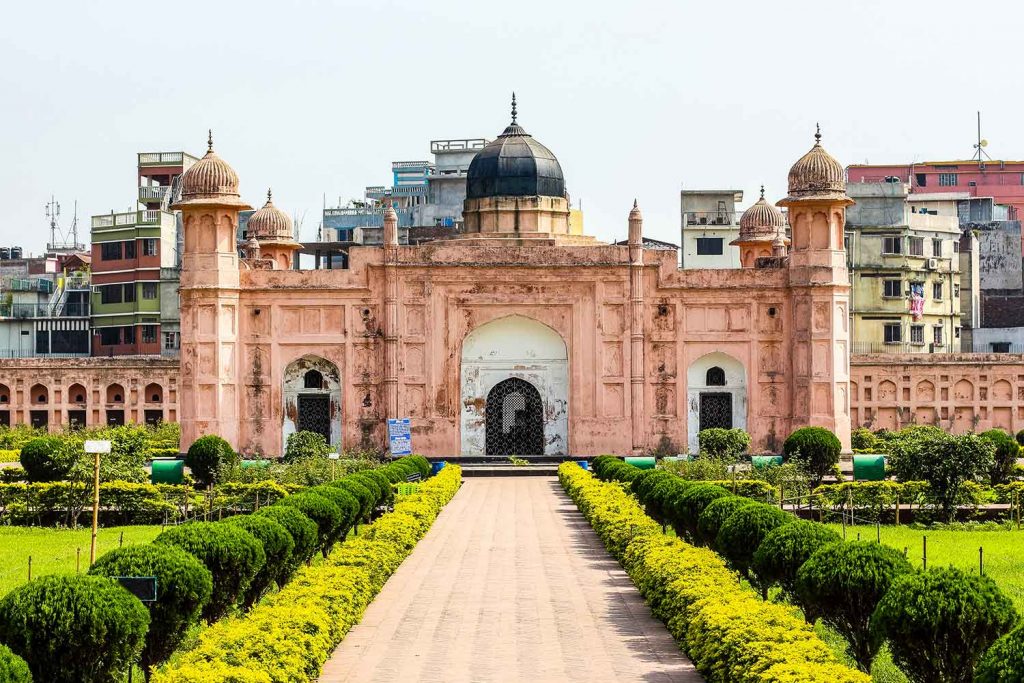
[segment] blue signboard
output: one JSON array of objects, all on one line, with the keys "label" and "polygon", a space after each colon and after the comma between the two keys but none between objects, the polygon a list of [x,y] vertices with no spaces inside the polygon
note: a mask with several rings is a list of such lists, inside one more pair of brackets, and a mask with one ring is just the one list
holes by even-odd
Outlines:
[{"label": "blue signboard", "polygon": [[412,451],[411,446],[411,427],[409,418],[387,419],[390,453],[395,456],[411,455]]}]

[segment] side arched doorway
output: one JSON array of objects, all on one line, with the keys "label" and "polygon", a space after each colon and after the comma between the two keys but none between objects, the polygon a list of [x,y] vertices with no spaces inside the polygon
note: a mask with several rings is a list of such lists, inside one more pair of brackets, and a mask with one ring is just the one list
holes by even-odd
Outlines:
[{"label": "side arched doorway", "polygon": [[688,413],[687,417],[689,453],[697,453],[699,431],[711,428],[734,428],[747,429],[747,396],[745,368],[739,360],[724,353],[714,352],[701,357],[694,361],[687,370]]},{"label": "side arched doorway", "polygon": [[282,432],[282,454],[287,444],[288,436],[297,431],[307,431],[322,434],[329,445],[336,446],[341,445],[341,399],[340,372],[335,364],[318,356],[307,355],[292,362],[285,369],[283,387],[284,406]]},{"label": "side arched doorway", "polygon": [[472,330],[463,340],[460,371],[461,433],[461,454],[468,456],[499,455],[563,455],[568,453],[568,399],[569,385],[567,347],[559,332],[537,321],[520,315],[510,315],[487,322]]},{"label": "side arched doorway", "polygon": [[540,394],[533,385],[519,378],[510,378],[495,385],[488,394],[485,409],[486,455],[516,455],[544,453],[544,434],[543,405]]}]

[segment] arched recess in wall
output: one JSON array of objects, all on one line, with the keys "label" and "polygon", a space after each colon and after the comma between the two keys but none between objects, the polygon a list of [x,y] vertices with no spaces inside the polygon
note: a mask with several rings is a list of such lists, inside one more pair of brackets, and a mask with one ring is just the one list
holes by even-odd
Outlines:
[{"label": "arched recess in wall", "polygon": [[714,352],[703,356],[694,361],[687,370],[688,417],[687,422],[689,452],[698,453],[698,436],[701,429],[715,427],[747,429],[747,386],[746,371],[740,360],[721,352]]},{"label": "arched recess in wall", "polygon": [[108,386],[106,390],[106,404],[123,404],[125,401],[125,392],[124,388],[121,384],[115,383]]},{"label": "arched recess in wall", "polygon": [[144,397],[144,401],[148,403],[162,403],[163,399],[163,389],[161,385],[156,383],[150,383],[145,388]]},{"label": "arched recess in wall", "polygon": [[4,384],[0,384],[0,404],[9,404],[11,401],[11,394],[10,390],[8,386]]},{"label": "arched recess in wall", "polygon": [[49,393],[47,387],[41,384],[34,384],[30,390],[30,400],[32,405],[39,405],[48,403],[49,399]]},{"label": "arched recess in wall", "polygon": [[330,445],[337,447],[341,445],[342,412],[342,397],[339,368],[333,363],[316,355],[306,355],[291,362],[285,369],[282,388],[283,404],[282,440],[281,453],[284,453],[289,435],[297,431],[310,431],[322,434]]},{"label": "arched recess in wall", "polygon": [[[491,429],[501,428],[511,444],[520,443],[511,438],[514,431],[536,422],[531,419],[532,404],[524,387],[522,407],[512,391],[499,391],[491,399],[503,401],[501,406],[488,406],[488,397],[497,385],[512,378],[521,380],[537,391],[540,401],[543,453],[515,453],[515,455],[563,455],[568,453],[568,432],[569,378],[567,346],[560,334],[543,323],[521,315],[510,315],[483,324],[471,331],[463,340],[460,373],[461,429],[461,454],[466,455],[485,455],[487,451],[488,411],[503,416],[501,420],[491,419]],[[527,435],[521,441],[533,444]]]},{"label": "arched recess in wall", "polygon": [[67,403],[71,404],[84,405],[86,404],[88,394],[86,389],[81,383],[75,383],[70,385],[67,391]]}]

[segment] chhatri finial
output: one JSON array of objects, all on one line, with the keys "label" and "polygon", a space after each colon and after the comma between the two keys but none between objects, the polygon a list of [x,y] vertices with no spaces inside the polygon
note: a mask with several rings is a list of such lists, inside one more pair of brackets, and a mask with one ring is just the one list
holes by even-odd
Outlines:
[{"label": "chhatri finial", "polygon": [[762,184],[760,188],[760,199],[763,200],[765,199],[765,186]]},{"label": "chhatri finial", "polygon": [[517,120],[517,109],[516,96],[513,90],[512,97],[511,118],[512,124],[516,124]]},{"label": "chhatri finial", "polygon": [[270,188],[268,188],[267,195],[267,204],[271,203],[272,199],[272,193]]},{"label": "chhatri finial", "polygon": [[816,144],[820,144],[821,136],[822,138],[821,133],[820,124],[816,122],[816,132],[815,136]]},{"label": "chhatri finial", "polygon": [[208,129],[208,152],[213,152],[212,131],[212,129]]}]

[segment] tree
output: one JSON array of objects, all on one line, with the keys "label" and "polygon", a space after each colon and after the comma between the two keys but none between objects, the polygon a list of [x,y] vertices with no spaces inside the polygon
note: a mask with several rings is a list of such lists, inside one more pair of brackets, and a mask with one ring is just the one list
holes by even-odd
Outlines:
[{"label": "tree", "polygon": [[240,515],[226,519],[223,523],[238,526],[251,534],[262,544],[265,560],[262,566],[257,572],[243,595],[242,604],[246,610],[251,609],[275,582],[282,584],[290,562],[295,543],[285,527],[268,516]]},{"label": "tree", "polygon": [[1024,623],[1015,629],[998,640],[990,647],[983,657],[977,668],[975,683],[1024,683]]},{"label": "tree", "polygon": [[24,469],[29,482],[44,482],[57,481],[66,478],[75,463],[77,455],[66,439],[58,436],[44,436],[31,439],[22,446],[21,453],[19,457],[20,463]]},{"label": "tree", "polygon": [[792,522],[795,518],[780,508],[762,503],[753,502],[738,509],[723,522],[717,536],[715,544],[717,549],[728,559],[731,565],[745,577],[749,577],[753,557],[767,534],[776,528]]},{"label": "tree", "polygon": [[317,526],[315,522],[294,507],[281,505],[273,505],[260,509],[254,516],[263,516],[272,519],[280,524],[286,529],[293,539],[293,550],[283,574],[278,579],[278,584],[281,588],[297,569],[311,560],[317,549]]},{"label": "tree", "polygon": [[224,439],[215,435],[206,435],[196,439],[189,448],[185,458],[185,465],[189,467],[194,477],[203,485],[211,485],[220,482],[223,478],[225,471],[238,462],[238,456]]},{"label": "tree", "polygon": [[862,427],[854,430],[851,434],[851,446],[854,451],[865,451],[865,452],[878,450],[881,446],[880,441],[869,429]]},{"label": "tree", "polygon": [[0,640],[26,661],[35,681],[50,683],[108,683],[126,672],[128,667],[138,659],[149,622],[149,613],[139,600],[111,579],[105,577],[82,575],[52,575],[38,578],[15,589],[0,599]]},{"label": "tree", "polygon": [[802,608],[808,621],[814,622],[813,612],[806,606],[800,604],[796,592],[796,576],[799,569],[813,553],[825,546],[842,540],[838,533],[822,524],[807,520],[797,520],[771,530],[765,537],[754,554],[752,567],[764,594],[771,585],[778,585],[786,595]]},{"label": "tree", "polygon": [[1006,483],[1009,481],[1013,468],[1020,453],[1020,446],[1015,438],[1008,433],[1000,429],[993,429],[980,433],[979,437],[990,441],[995,448],[993,464],[989,471],[990,479],[993,486]]},{"label": "tree", "polygon": [[920,573],[905,574],[897,578],[876,609],[872,618],[871,627],[879,641],[887,639],[895,662],[913,683],[970,683],[974,678],[974,670],[983,653],[993,642],[1012,628],[1017,616],[1012,603],[989,577],[972,575],[956,568],[942,568]]},{"label": "tree", "polygon": [[89,574],[109,577],[126,576],[154,576],[157,581],[157,601],[145,604],[150,613],[150,623],[141,655],[141,663],[148,681],[152,667],[168,659],[181,643],[189,628],[197,622],[202,608],[210,599],[212,592],[212,574],[196,557],[174,546],[158,544],[141,544],[114,549],[101,556],[89,571]]},{"label": "tree", "polygon": [[750,499],[730,494],[718,497],[710,501],[702,510],[697,520],[695,539],[705,545],[716,549],[716,540],[723,524],[732,514],[741,508],[756,503]]},{"label": "tree", "polygon": [[323,435],[317,432],[303,431],[298,431],[288,435],[284,457],[285,463],[291,463],[308,458],[325,458],[330,451],[330,447]]},{"label": "tree", "polygon": [[820,427],[803,427],[793,432],[784,443],[783,449],[786,459],[800,465],[812,478],[812,488],[818,486],[826,474],[830,473],[838,463],[842,445],[838,438],[830,430]]},{"label": "tree", "polygon": [[748,450],[751,444],[751,438],[748,433],[741,429],[708,428],[700,431],[698,435],[699,451],[701,455],[731,460],[735,461]]},{"label": "tree", "polygon": [[875,609],[896,578],[913,570],[903,554],[893,548],[872,542],[855,542],[830,543],[817,551],[797,570],[796,591],[800,601],[847,639],[851,654],[862,670],[868,671],[880,645],[870,630],[870,620]]},{"label": "tree", "polygon": [[290,495],[277,502],[274,506],[288,506],[293,507],[313,521],[317,527],[317,540],[316,547],[326,557],[331,547],[338,537],[339,531],[344,522],[344,513],[330,499],[308,490],[301,493]]},{"label": "tree", "polygon": [[895,475],[902,481],[922,480],[929,482],[929,494],[946,521],[953,521],[957,506],[966,493],[965,483],[979,480],[990,474],[994,461],[995,447],[991,441],[972,434],[951,435],[938,430],[919,431],[905,439],[896,439],[889,443],[890,456],[888,463]]}]

